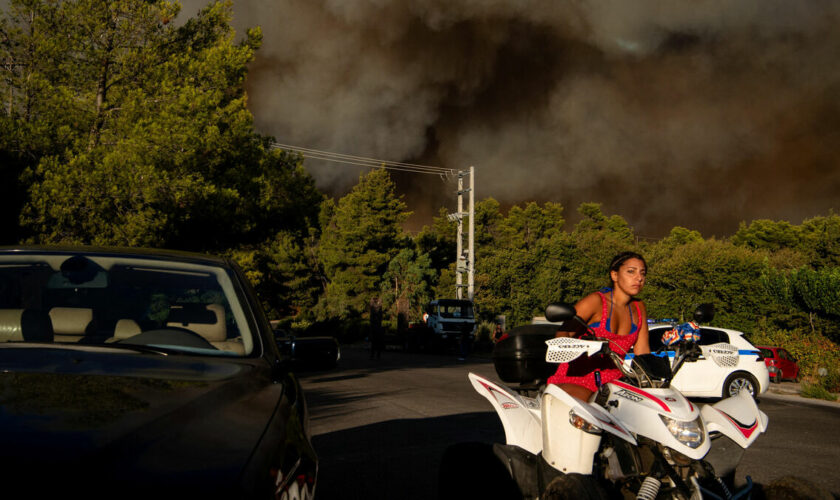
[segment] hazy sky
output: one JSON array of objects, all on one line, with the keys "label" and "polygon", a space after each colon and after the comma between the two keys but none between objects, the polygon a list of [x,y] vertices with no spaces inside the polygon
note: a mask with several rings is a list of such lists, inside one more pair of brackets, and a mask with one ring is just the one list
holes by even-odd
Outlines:
[{"label": "hazy sky", "polygon": [[[607,214],[621,214],[642,235],[661,237],[676,224],[701,231],[705,236],[732,234],[740,221],[767,218],[797,223],[840,206],[840,2],[775,0],[635,0],[234,0],[236,29],[260,25],[265,39],[248,79],[249,101],[259,131],[287,144],[377,158],[422,163],[457,169],[476,166],[477,198],[494,197],[505,205],[533,200],[562,202],[570,216],[581,201],[601,202]],[[455,209],[454,186],[432,176],[396,176],[417,224],[424,224],[442,205]],[[340,195],[357,182],[360,171],[354,167],[306,163],[322,189]],[[184,15],[191,15],[205,1],[185,1]]]}]

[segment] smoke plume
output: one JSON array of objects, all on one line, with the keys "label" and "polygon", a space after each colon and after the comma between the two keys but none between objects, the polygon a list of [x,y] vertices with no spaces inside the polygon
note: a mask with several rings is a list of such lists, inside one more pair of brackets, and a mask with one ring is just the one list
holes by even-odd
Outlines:
[{"label": "smoke plume", "polygon": [[[492,197],[507,205],[533,200],[562,202],[570,218],[580,201],[601,202],[606,213],[623,215],[639,234],[660,238],[675,224],[702,231],[704,236],[732,234],[739,222],[765,217],[795,222],[840,207],[840,28],[840,3],[830,1],[748,0],[639,0],[236,0],[234,7],[236,29],[260,25],[265,39],[248,79],[249,102],[259,131],[275,137],[281,143],[376,158],[429,164],[458,169],[476,166],[476,198]],[[419,226],[444,205],[454,210],[454,186],[433,176],[401,175],[396,177]],[[357,182],[360,171],[350,167],[307,162],[321,189],[339,195]],[[185,15],[198,8],[198,0],[186,2]]]}]

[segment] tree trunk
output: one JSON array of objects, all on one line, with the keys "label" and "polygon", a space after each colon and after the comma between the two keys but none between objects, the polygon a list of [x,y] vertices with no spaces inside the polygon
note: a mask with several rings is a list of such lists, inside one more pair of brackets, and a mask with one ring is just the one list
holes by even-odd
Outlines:
[{"label": "tree trunk", "polygon": [[[97,87],[96,102],[96,111],[91,130],[88,150],[95,148],[99,143],[101,131],[104,121],[104,114],[103,109],[107,96],[107,89],[108,75],[111,63],[109,58],[107,57],[102,60],[102,69]],[[111,48],[111,44],[109,41],[108,52],[110,56]]]}]

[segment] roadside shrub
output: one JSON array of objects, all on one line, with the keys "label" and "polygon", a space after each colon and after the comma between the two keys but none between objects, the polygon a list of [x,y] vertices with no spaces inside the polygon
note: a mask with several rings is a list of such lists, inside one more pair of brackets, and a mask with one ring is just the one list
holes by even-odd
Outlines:
[{"label": "roadside shrub", "polygon": [[310,319],[304,318],[303,319],[295,320],[288,323],[289,327],[287,328],[296,331],[304,331],[308,329],[314,323]]},{"label": "roadside shrub", "polygon": [[[804,379],[811,383],[816,384],[831,392],[840,392],[840,347],[820,333],[802,329],[785,330],[766,326],[766,322],[762,321],[754,333],[748,335],[748,340],[755,345],[763,345],[784,347],[796,358],[799,365]],[[820,368],[824,368],[828,372],[825,377],[818,374]]]},{"label": "roadside shrub", "polygon": [[837,395],[830,392],[819,383],[803,383],[800,394],[804,397],[827,400],[828,401],[837,401],[838,397]]},{"label": "roadside shrub", "polygon": [[837,393],[840,392],[840,371],[836,366],[831,368],[827,368],[827,374],[822,376],[817,373],[817,382],[828,391]]},{"label": "roadside shrub", "polygon": [[475,340],[477,342],[488,342],[492,343],[492,335],[495,323],[488,321],[481,321],[477,328]]}]

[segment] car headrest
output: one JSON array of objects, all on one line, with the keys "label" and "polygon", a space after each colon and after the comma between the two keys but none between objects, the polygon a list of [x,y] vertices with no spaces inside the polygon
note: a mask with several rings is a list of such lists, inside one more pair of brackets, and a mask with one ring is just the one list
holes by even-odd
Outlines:
[{"label": "car headrest", "polygon": [[53,337],[52,327],[50,323],[50,319],[44,311],[21,309],[0,309],[0,341],[19,341],[42,342],[53,342]]},{"label": "car headrest", "polygon": [[93,318],[93,314],[92,309],[88,308],[53,307],[49,313],[50,318],[52,322],[52,328],[55,333],[69,335],[84,335]]},{"label": "car headrest", "polygon": [[143,332],[137,322],[131,319],[120,319],[115,326],[113,339],[118,340],[125,339]]},{"label": "car headrest", "polygon": [[22,326],[22,319],[23,309],[4,309],[0,311],[0,341],[23,341]]}]

